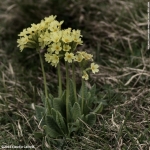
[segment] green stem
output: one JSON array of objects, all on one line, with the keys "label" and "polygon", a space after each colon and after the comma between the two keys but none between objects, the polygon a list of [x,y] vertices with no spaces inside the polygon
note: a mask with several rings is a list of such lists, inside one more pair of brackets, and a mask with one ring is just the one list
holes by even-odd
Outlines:
[{"label": "green stem", "polygon": [[83,111],[84,107],[84,79],[82,77],[82,101],[81,108],[81,112],[84,113]]},{"label": "green stem", "polygon": [[69,70],[68,64],[66,61],[66,113],[67,123],[69,120],[69,111],[68,107],[69,103],[69,72],[68,68]]},{"label": "green stem", "polygon": [[44,91],[45,91],[45,105],[49,107],[47,108],[49,113],[51,113],[51,106],[48,100],[48,94],[47,87],[46,82],[47,84],[46,79],[46,77],[44,67],[42,58],[39,50],[37,50],[39,54],[41,66],[43,75]]},{"label": "green stem", "polygon": [[77,102],[77,98],[76,85],[76,80],[75,71],[75,67],[74,63],[72,63],[73,77],[73,87],[75,99],[75,102]]},{"label": "green stem", "polygon": [[61,73],[60,68],[60,64],[59,62],[57,67],[58,71],[58,77],[59,83],[59,87],[58,91],[59,97],[60,98],[62,94],[62,84]]},{"label": "green stem", "polygon": [[[82,83],[81,87],[82,85],[82,90],[81,95],[82,93],[81,97],[82,95],[81,108],[81,112],[84,113],[83,111],[84,107],[84,79],[82,77]],[[81,71],[83,74],[83,64],[81,62]]]},{"label": "green stem", "polygon": [[43,78],[44,88],[46,100],[48,98],[48,94],[47,89],[46,80],[45,69],[44,71],[43,61],[41,56],[40,51],[38,51],[40,59],[41,67],[43,75]]}]

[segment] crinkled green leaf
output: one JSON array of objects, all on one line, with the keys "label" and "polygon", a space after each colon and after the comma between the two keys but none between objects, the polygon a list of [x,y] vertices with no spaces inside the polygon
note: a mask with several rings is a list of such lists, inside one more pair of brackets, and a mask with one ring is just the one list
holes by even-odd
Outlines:
[{"label": "crinkled green leaf", "polygon": [[59,127],[56,122],[52,116],[48,115],[47,117],[46,115],[46,124],[49,129],[51,129],[60,134],[62,134],[62,133]]},{"label": "crinkled green leaf", "polygon": [[56,121],[59,127],[64,134],[67,133],[67,129],[64,119],[61,114],[57,111],[56,116]]},{"label": "crinkled green leaf", "polygon": [[72,108],[72,114],[73,120],[77,120],[76,119],[81,117],[81,109],[79,103],[75,102]]},{"label": "crinkled green leaf", "polygon": [[45,125],[44,127],[45,131],[50,137],[55,138],[59,138],[57,137],[62,136],[62,133],[57,131],[54,129],[50,128],[50,127]]},{"label": "crinkled green leaf", "polygon": [[60,98],[54,98],[53,101],[53,108],[58,111],[64,116],[65,116],[65,106],[63,102]]},{"label": "crinkled green leaf", "polygon": [[93,126],[95,124],[96,120],[96,114],[93,113],[86,115],[85,119],[86,117],[86,123],[91,126]]}]

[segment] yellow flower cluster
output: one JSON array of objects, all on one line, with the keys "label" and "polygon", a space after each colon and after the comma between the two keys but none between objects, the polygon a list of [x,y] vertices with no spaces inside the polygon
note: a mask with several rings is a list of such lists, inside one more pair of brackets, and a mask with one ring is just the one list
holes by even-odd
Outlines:
[{"label": "yellow flower cluster", "polygon": [[[65,62],[72,63],[76,62],[80,63],[83,61],[93,61],[93,55],[87,53],[83,51],[77,51],[76,54],[74,53],[77,45],[81,45],[83,43],[81,39],[82,36],[80,30],[75,30],[70,28],[62,30],[61,27],[63,21],[58,22],[56,19],[56,16],[51,15],[53,16],[45,17],[40,23],[36,24],[31,24],[31,27],[28,28],[23,30],[18,36],[20,37],[17,41],[19,47],[21,51],[25,48],[29,48],[42,49],[46,48],[47,49],[47,53],[45,55],[45,61],[56,67],[59,62],[60,58],[64,58]],[[92,63],[90,68],[84,70],[82,78],[86,80],[90,79],[86,71],[90,70],[94,73],[98,72],[98,65]]]},{"label": "yellow flower cluster", "polygon": [[68,29],[56,31],[55,32],[51,32],[50,35],[51,42],[49,43],[47,43],[48,49],[47,48],[48,53],[45,54],[46,60],[48,63],[52,63],[54,67],[55,66],[58,66],[56,65],[60,62],[59,61],[55,62],[54,64],[52,55],[55,54],[59,57],[63,57],[64,55],[64,59],[66,62],[73,63],[71,62],[75,61],[75,57],[73,53],[73,45],[75,45],[82,44],[81,35],[79,30],[71,30],[71,28],[68,28]]},{"label": "yellow flower cluster", "polygon": [[19,47],[21,51],[25,48],[36,48],[36,49],[40,47],[43,48],[49,43],[51,43],[50,39],[50,35],[51,31],[58,30],[59,30],[61,25],[63,22],[64,21],[59,22],[55,20],[56,16],[52,16],[54,15],[47,17],[45,17],[41,22],[37,24],[31,24],[31,27],[29,27],[26,29],[25,29],[17,36],[21,37],[17,40],[18,46]]}]

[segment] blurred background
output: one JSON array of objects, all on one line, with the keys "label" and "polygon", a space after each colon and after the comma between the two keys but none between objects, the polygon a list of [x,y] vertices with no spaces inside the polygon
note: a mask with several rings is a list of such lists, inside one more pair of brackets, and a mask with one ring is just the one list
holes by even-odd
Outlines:
[{"label": "blurred background", "polygon": [[[43,81],[38,56],[35,50],[31,49],[26,49],[21,54],[17,46],[18,34],[25,28],[29,27],[33,23],[39,23],[44,17],[52,15],[57,15],[57,21],[65,20],[61,28],[66,28],[70,27],[74,29],[80,29],[83,36],[83,44],[80,48],[93,54],[96,62],[100,67],[100,72],[95,75],[91,75],[88,84],[96,83],[97,87],[97,94],[101,100],[105,100],[107,104],[102,114],[98,115],[98,119],[94,129],[89,131],[83,136],[77,136],[73,139],[68,141],[64,144],[64,149],[74,148],[79,149],[85,148],[90,150],[101,149],[134,149],[145,150],[149,148],[150,140],[149,124],[150,118],[148,114],[150,101],[149,100],[150,96],[149,83],[150,67],[149,52],[147,49],[147,31],[147,21],[148,17],[147,12],[147,0],[87,0],[42,0],[7,0],[3,1],[1,0],[0,5],[0,91],[0,145],[8,144],[19,145],[33,145],[40,149],[46,149],[52,143],[47,143],[45,137],[34,137],[34,131],[41,131],[37,126],[37,122],[34,116],[34,111],[31,106],[32,102],[40,105],[41,101],[39,95],[40,90],[43,88]],[[57,77],[55,74],[56,70],[45,63],[46,75],[50,92],[55,94],[57,90]],[[51,149],[55,149],[54,144]],[[88,136],[88,140],[84,139]],[[80,86],[80,79],[78,83]]]}]

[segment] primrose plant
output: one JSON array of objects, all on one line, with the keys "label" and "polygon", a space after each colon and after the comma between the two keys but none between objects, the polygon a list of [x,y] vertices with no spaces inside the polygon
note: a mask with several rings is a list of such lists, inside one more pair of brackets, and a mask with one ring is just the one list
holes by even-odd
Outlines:
[{"label": "primrose plant", "polygon": [[[83,127],[87,126],[91,126],[95,123],[96,119],[96,114],[100,112],[103,106],[101,102],[99,102],[95,94],[96,90],[96,86],[94,84],[91,88],[87,88],[85,81],[89,79],[89,75],[87,74],[91,71],[94,74],[99,71],[99,66],[93,62],[93,55],[90,54],[84,51],[77,51],[76,48],[77,46],[82,44],[82,36],[79,30],[75,30],[70,28],[66,29],[60,29],[63,21],[57,22],[56,16],[52,16],[46,17],[37,24],[31,24],[31,27],[25,29],[19,34],[19,38],[17,42],[19,47],[21,51],[26,48],[30,48],[35,49],[39,55],[40,62],[43,75],[44,89],[44,94],[41,94],[41,98],[43,102],[43,106],[35,106],[36,117],[39,122],[39,124],[44,130],[47,135],[53,138],[63,137],[70,137],[73,133],[77,132],[82,131]],[[58,97],[55,97],[48,93],[46,79],[41,50],[44,49],[47,51],[44,55],[45,61],[51,65],[57,68],[58,78]],[[78,70],[80,70],[82,84],[79,91],[76,90],[76,67],[74,66],[78,66]],[[65,63],[66,79],[66,87],[64,91],[62,88],[62,80],[61,67],[60,65]],[[89,67],[86,66],[89,65]],[[69,73],[72,72],[72,74]]]}]

